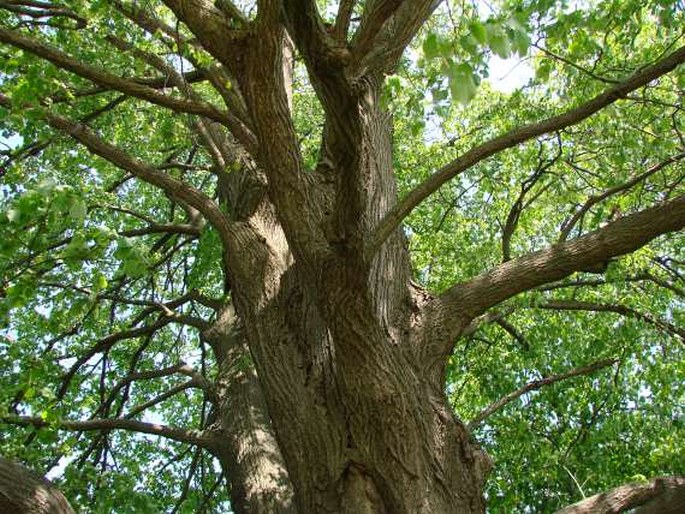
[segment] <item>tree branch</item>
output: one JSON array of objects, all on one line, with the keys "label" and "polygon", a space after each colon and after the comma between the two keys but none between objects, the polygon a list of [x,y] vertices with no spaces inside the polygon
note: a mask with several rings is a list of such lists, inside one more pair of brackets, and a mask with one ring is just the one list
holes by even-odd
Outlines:
[{"label": "tree branch", "polygon": [[[87,25],[87,20],[77,14],[73,11],[63,6],[54,4],[50,2],[34,0],[27,1],[15,0],[4,0],[0,2],[0,9],[4,9],[25,16],[38,20],[45,18],[49,19],[63,17],[70,19],[75,23],[73,28],[77,30],[84,29]],[[37,22],[41,24],[47,24],[54,27],[56,23],[42,22]]]},{"label": "tree branch", "polygon": [[593,206],[599,203],[613,195],[627,190],[631,188],[667,166],[685,158],[685,152],[681,152],[651,167],[642,173],[634,176],[624,183],[618,185],[605,191],[598,195],[591,196],[573,215],[572,217],[562,224],[561,230],[560,241],[565,241],[573,228]]},{"label": "tree branch", "polygon": [[610,312],[641,320],[653,325],[657,328],[675,335],[685,342],[685,329],[680,328],[671,323],[640,312],[630,307],[620,304],[602,304],[598,303],[573,300],[552,300],[534,306],[537,308],[549,310],[570,311]]},{"label": "tree branch", "polygon": [[163,393],[148,401],[132,408],[124,417],[126,419],[130,419],[150,408],[174,396],[179,393],[191,388],[197,388],[201,389],[201,386],[193,379],[179,384],[169,389]]},{"label": "tree branch", "polygon": [[88,148],[91,152],[127,171],[147,182],[164,190],[173,198],[177,198],[197,209],[217,230],[223,242],[229,242],[232,232],[231,224],[228,218],[213,201],[200,191],[171,176],[157,170],[123,152],[117,147],[106,142],[96,135],[91,129],[84,125],[55,114],[47,113],[45,117],[50,125],[68,134]]},{"label": "tree branch", "polygon": [[674,476],[672,477],[658,477],[646,483],[635,483],[623,485],[606,492],[595,495],[558,511],[554,514],[618,514],[636,508],[635,514],[681,514],[685,508],[685,477]]},{"label": "tree branch", "polygon": [[618,362],[618,359],[604,359],[583,367],[574,369],[565,373],[554,375],[537,380],[529,382],[513,392],[508,394],[484,409],[471,420],[467,425],[468,430],[473,430],[487,418],[505,406],[528,392],[537,390],[560,381],[578,376],[587,375],[595,371],[612,365]]},{"label": "tree branch", "polygon": [[681,230],[685,225],[685,194],[675,199],[621,218],[595,231],[567,242],[555,244],[543,250],[531,253],[500,265],[465,282],[454,285],[427,305],[425,311],[431,325],[441,327],[443,339],[439,344],[439,353],[448,352],[462,328],[491,307],[517,294],[563,278],[574,272],[586,269],[615,257],[635,251],[660,235]]},{"label": "tree branch", "polygon": [[126,330],[109,335],[99,340],[85,353],[78,358],[65,374],[62,380],[62,384],[57,394],[59,400],[65,396],[72,378],[84,364],[94,356],[109,349],[115,344],[120,341],[136,338],[145,335],[149,336],[172,322],[174,318],[168,317],[160,317],[157,321],[150,325]]},{"label": "tree branch", "polygon": [[241,29],[232,28],[231,21],[224,11],[214,6],[214,2],[199,0],[164,0],[163,3],[175,14],[178,19],[183,21],[200,42],[203,48],[231,70],[235,72],[235,63],[240,59],[236,56],[240,53],[240,40],[245,37],[247,26],[240,22]]},{"label": "tree branch", "polygon": [[229,125],[235,121],[229,113],[224,112],[205,102],[193,101],[183,98],[176,98],[165,95],[152,88],[117,76],[103,70],[98,69],[78,61],[59,50],[47,45],[32,38],[27,37],[16,31],[0,28],[0,41],[26,51],[49,61],[58,67],[64,69],[98,84],[170,109],[177,112],[182,112],[204,116],[224,124]]},{"label": "tree branch", "polygon": [[201,234],[201,229],[195,225],[189,224],[161,224],[155,223],[146,227],[137,229],[132,229],[118,232],[119,236],[130,237],[134,237],[160,233],[175,234],[183,234],[197,237]]},{"label": "tree branch", "polygon": [[189,376],[204,388],[211,387],[207,380],[201,374],[194,370],[191,366],[184,362],[164,368],[133,373],[131,373],[125,377],[115,385],[110,393],[111,396],[132,382],[139,380],[147,380],[169,376],[177,373]]},{"label": "tree branch", "polygon": [[50,423],[38,417],[20,416],[2,416],[0,421],[7,424],[22,426],[32,426],[39,428],[53,426],[59,429],[81,432],[100,430],[123,430],[154,435],[180,442],[195,445],[208,449],[216,447],[217,442],[213,434],[207,431],[187,430],[155,423],[150,423],[127,419],[118,418],[110,419],[99,419],[83,421],[77,421],[61,420],[54,423]]},{"label": "tree branch", "polygon": [[676,68],[685,61],[685,47],[682,47],[655,64],[643,68],[625,80],[610,88],[589,101],[560,115],[549,118],[540,122],[519,127],[474,148],[444,166],[416,187],[392,208],[381,221],[367,246],[367,255],[373,255],[414,208],[448,181],[485,159],[532,138],[577,124],[632,92]]},{"label": "tree branch", "polygon": [[405,49],[442,0],[378,0],[368,3],[359,28],[352,42],[353,63],[351,72],[353,76],[360,77],[369,74],[387,74],[392,73]]},{"label": "tree branch", "polygon": [[337,40],[342,42],[347,41],[347,36],[356,0],[340,0],[337,14],[332,33]]}]

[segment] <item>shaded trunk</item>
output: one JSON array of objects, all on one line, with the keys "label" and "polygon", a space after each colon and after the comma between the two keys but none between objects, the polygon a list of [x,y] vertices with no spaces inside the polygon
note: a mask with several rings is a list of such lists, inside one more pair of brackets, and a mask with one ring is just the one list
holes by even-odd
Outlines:
[{"label": "shaded trunk", "polygon": [[[236,318],[220,317],[213,327],[215,341],[230,339],[237,329],[244,332],[251,357],[219,357],[227,377],[240,359],[258,372],[259,381],[250,373],[238,373],[238,386],[226,386],[226,391],[243,386],[243,400],[226,407],[222,425],[230,441],[232,432],[245,430],[245,439],[252,437],[252,463],[241,464],[241,449],[232,443],[220,459],[232,483],[234,502],[242,503],[251,484],[288,474],[271,498],[281,497],[280,507],[236,507],[238,512],[290,512],[289,488],[291,484],[297,513],[385,513],[484,512],[482,490],[490,462],[449,408],[444,391],[443,356],[426,354],[427,338],[440,337],[439,330],[429,334],[422,325],[422,308],[428,294],[411,285],[407,249],[399,230],[370,262],[365,261],[358,245],[396,200],[392,164],[390,120],[380,107],[377,88],[373,85],[357,99],[362,123],[343,136],[340,127],[327,127],[323,151],[329,162],[308,176],[307,194],[318,196],[310,203],[322,206],[319,221],[334,251],[320,253],[324,258],[297,260],[265,181],[256,172],[250,173],[250,194],[233,189],[234,204],[230,210],[242,229],[235,255],[230,255],[230,279]],[[356,138],[356,154],[345,153],[350,137]],[[240,414],[242,427],[231,426],[230,418]],[[270,477],[248,478],[261,473]]]},{"label": "shaded trunk", "polygon": [[292,486],[273,432],[261,389],[250,354],[245,343],[244,333],[236,318],[232,308],[227,306],[212,329],[202,335],[212,348],[219,366],[219,373],[216,382],[216,398],[211,427],[220,433],[221,443],[214,452],[228,481],[233,511],[239,514],[295,513]]},{"label": "shaded trunk", "polygon": [[10,514],[74,514],[73,510],[62,493],[47,480],[35,474],[18,464],[0,457],[0,512]]}]

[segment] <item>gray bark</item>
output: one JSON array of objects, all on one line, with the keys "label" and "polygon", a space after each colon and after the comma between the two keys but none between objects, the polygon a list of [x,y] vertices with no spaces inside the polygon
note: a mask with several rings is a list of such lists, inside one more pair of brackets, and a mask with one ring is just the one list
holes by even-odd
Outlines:
[{"label": "gray bark", "polygon": [[[205,334],[212,343],[225,375],[225,409],[220,417],[227,441],[227,451],[219,457],[232,481],[233,496],[239,512],[366,512],[371,513],[484,512],[482,488],[491,462],[451,412],[443,393],[443,366],[423,359],[420,312],[425,293],[416,289],[410,281],[407,249],[398,230],[369,262],[360,257],[361,235],[368,233],[390,208],[396,195],[391,156],[391,120],[378,106],[378,84],[370,82],[367,90],[354,97],[353,109],[361,112],[354,127],[344,135],[345,126],[328,126],[322,154],[329,156],[325,166],[302,178],[298,207],[318,206],[307,226],[299,228],[292,197],[280,197],[287,184],[275,191],[256,169],[266,169],[270,159],[255,163],[249,181],[237,174],[223,179],[229,211],[240,226],[240,243],[233,245],[228,270],[236,315],[223,314]],[[286,116],[273,122],[287,127],[261,135],[270,152],[278,152],[288,132]],[[245,491],[266,477],[281,476],[261,500],[247,498]],[[264,109],[270,101],[262,86],[246,95],[254,109]],[[323,253],[303,243],[319,231],[331,242]],[[236,445],[234,437],[244,431],[244,446]],[[348,153],[349,137],[356,138],[355,150]],[[249,447],[253,460],[239,458]],[[288,99],[283,95],[279,104],[284,110]],[[221,345],[228,354],[224,357],[216,352]],[[238,342],[244,336],[249,353]],[[236,361],[246,365],[237,374]],[[280,507],[268,502],[278,498]]]}]

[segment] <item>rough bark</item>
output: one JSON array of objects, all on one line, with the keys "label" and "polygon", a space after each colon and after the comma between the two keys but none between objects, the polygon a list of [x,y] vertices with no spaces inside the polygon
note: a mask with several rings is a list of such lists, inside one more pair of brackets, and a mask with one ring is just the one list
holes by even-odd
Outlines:
[{"label": "rough bark", "polygon": [[678,514],[685,511],[685,477],[658,477],[646,483],[636,483],[623,485],[609,491],[592,496],[560,510],[555,514],[616,514],[634,509],[634,514]]},{"label": "rough bark", "polygon": [[[419,359],[412,317],[418,306],[410,280],[407,251],[399,230],[369,262],[364,262],[358,237],[369,232],[392,204],[395,194],[391,163],[391,119],[377,107],[378,84],[371,83],[351,100],[358,114],[354,127],[330,127],[326,154],[333,157],[326,167],[304,180],[298,191],[300,212],[320,206],[310,221],[320,225],[297,226],[302,220],[292,220],[294,198],[286,194],[293,176],[280,176],[278,189],[264,182],[265,195],[234,194],[236,219],[244,228],[230,272],[238,324],[245,333],[278,444],[291,481],[298,512],[367,512],[372,513],[481,512],[485,509],[481,491],[490,463],[448,407],[443,390],[442,367],[427,366]],[[283,130],[259,134],[271,154],[258,162],[263,169],[275,158],[289,133],[287,116],[282,112]],[[246,96],[253,110],[260,111],[275,102],[281,107],[269,110],[270,119],[286,105],[286,97],[275,98],[263,85]],[[329,248],[321,253],[304,243],[325,233]],[[290,156],[284,162],[297,174],[297,157]],[[249,197],[260,199],[248,209],[239,205]],[[351,137],[356,150],[345,153]],[[264,171],[269,180],[277,172]],[[350,176],[363,185],[356,187]]]},{"label": "rough bark", "polygon": [[33,473],[24,467],[16,463],[0,457],[0,512],[7,514],[74,514],[73,510],[62,493],[47,480]]},{"label": "rough bark", "polygon": [[252,360],[245,344],[244,334],[231,307],[226,307],[213,328],[205,332],[204,336],[214,351],[220,370],[216,383],[217,388],[214,417],[211,428],[221,434],[222,443],[214,451],[230,484],[230,492],[233,511],[239,514],[295,513],[292,486],[277,443],[272,432],[270,420]]}]

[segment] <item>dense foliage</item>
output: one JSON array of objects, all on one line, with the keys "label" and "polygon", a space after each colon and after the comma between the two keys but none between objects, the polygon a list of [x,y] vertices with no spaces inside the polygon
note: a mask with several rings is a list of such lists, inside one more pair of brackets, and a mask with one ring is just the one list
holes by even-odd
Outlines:
[{"label": "dense foliage", "polygon": [[[129,420],[199,430],[212,423],[211,399],[200,383],[216,379],[217,364],[199,334],[212,319],[215,303],[229,299],[218,232],[192,207],[91,152],[46,121],[46,112],[86,123],[104,141],[220,201],[222,174],[241,167],[237,162],[220,171],[198,123],[198,112],[190,113],[123,90],[105,76],[121,77],[166,97],[215,105],[236,102],[230,85],[204,50],[162,2],[73,1],[61,4],[0,0],[0,29],[56,49],[101,74],[96,78],[6,37],[0,38],[0,416],[0,453],[52,473],[79,512],[228,512],[230,493],[214,457],[190,443],[138,432],[142,424],[95,425],[97,420]],[[495,461],[486,489],[490,512],[550,512],[590,494],[642,477],[685,473],[685,314],[685,256],[682,233],[663,236],[630,254],[521,294],[496,307],[471,327],[450,355],[445,386],[457,416],[473,423],[473,434]],[[597,2],[526,0],[471,3],[451,1],[442,3],[407,49],[395,73],[386,79],[383,101],[394,115],[394,165],[401,197],[446,163],[499,134],[553,116],[581,104],[682,45],[685,10],[681,0],[608,0]],[[685,183],[685,67],[680,67],[572,126],[536,137],[474,164],[420,204],[404,222],[415,282],[436,293],[516,257],[589,232],[623,216],[683,195]],[[324,116],[301,59],[295,55],[293,117],[305,161],[312,170],[323,160],[320,151]],[[531,72],[526,84],[504,93],[491,78],[493,54]],[[481,421],[478,413],[528,384],[520,394]],[[335,22],[337,2],[318,2],[324,21]],[[157,20],[145,28],[135,12]],[[256,10],[249,2],[240,7],[251,18]],[[575,370],[576,377],[544,381]],[[351,2],[360,13],[365,2]]]}]

